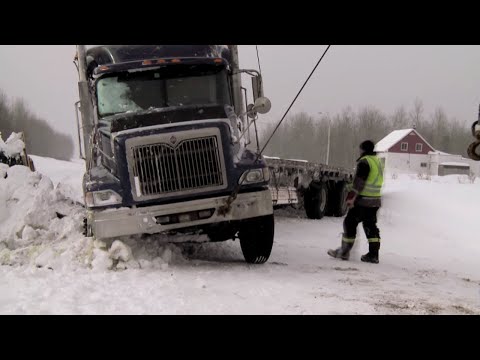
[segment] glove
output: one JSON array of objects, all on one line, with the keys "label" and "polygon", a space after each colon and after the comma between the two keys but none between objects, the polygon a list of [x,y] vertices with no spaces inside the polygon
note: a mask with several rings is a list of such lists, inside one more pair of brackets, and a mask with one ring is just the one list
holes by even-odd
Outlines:
[{"label": "glove", "polygon": [[357,195],[354,191],[350,191],[347,196],[346,203],[347,208],[352,208],[356,199]]}]

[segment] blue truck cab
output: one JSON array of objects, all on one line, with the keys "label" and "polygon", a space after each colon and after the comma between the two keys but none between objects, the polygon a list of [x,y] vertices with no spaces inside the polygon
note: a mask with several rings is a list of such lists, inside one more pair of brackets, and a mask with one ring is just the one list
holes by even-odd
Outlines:
[{"label": "blue truck cab", "polygon": [[[86,161],[86,170],[83,181],[86,212],[85,235],[103,239],[136,234],[173,233],[204,233],[212,242],[239,238],[245,260],[250,263],[263,263],[268,260],[273,246],[274,226],[272,198],[268,187],[270,172],[263,157],[248,148],[252,121],[256,121],[261,105],[269,108],[268,99],[262,97],[261,75],[252,70],[239,70],[237,46],[205,45],[113,45],[92,47],[78,46],[79,93],[80,99],[76,106],[80,112],[79,137]],[[241,83],[241,73],[251,74],[255,104],[246,107],[246,92]]]}]

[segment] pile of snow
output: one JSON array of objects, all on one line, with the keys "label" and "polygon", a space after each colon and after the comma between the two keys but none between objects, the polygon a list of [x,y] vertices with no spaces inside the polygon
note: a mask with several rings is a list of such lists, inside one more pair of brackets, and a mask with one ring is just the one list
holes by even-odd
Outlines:
[{"label": "pile of snow", "polygon": [[145,239],[138,237],[128,237],[121,240],[95,241],[94,245],[92,261],[90,265],[93,270],[99,271],[114,270],[137,269],[151,269],[166,270],[172,264],[180,264],[187,261],[183,253],[182,247],[169,243],[159,241],[153,237],[148,237]]},{"label": "pile of snow", "polygon": [[151,268],[166,269],[170,263],[180,263],[184,261],[184,247],[168,243],[168,237],[164,237],[162,242],[161,236],[144,239],[139,237],[130,237],[119,240],[115,239],[105,242],[97,241],[83,236],[83,221],[85,213],[84,208],[69,196],[70,189],[59,183],[55,186],[49,178],[37,172],[32,172],[24,165],[1,169],[7,173],[7,178],[0,178],[0,265],[45,267],[52,270],[84,268],[103,271],[112,269],[117,270],[132,268]]},{"label": "pile of snow", "polygon": [[21,140],[21,133],[17,133],[13,132],[11,134],[5,142],[3,140],[0,132],[0,152],[4,154],[8,157],[15,157],[22,153],[25,147],[25,143]]},{"label": "pile of snow", "polygon": [[383,242],[383,251],[390,251],[397,256],[418,257],[433,268],[448,270],[454,273],[460,273],[478,276],[478,261],[480,254],[480,247],[478,241],[478,212],[480,197],[480,179],[475,179],[475,184],[470,182],[468,176],[464,175],[432,176],[431,180],[420,181],[413,176],[401,175],[395,180],[386,178],[382,207],[379,214],[379,219]]},{"label": "pile of snow", "polygon": [[2,179],[6,177],[7,171],[9,167],[7,164],[0,163],[0,178],[2,178]]},{"label": "pile of snow", "polygon": [[32,155],[30,155],[35,165],[35,169],[42,174],[48,176],[56,187],[62,188],[62,192],[64,193],[78,203],[83,204],[84,200],[83,198],[82,181],[85,170],[85,160],[64,161],[51,158]]},{"label": "pile of snow", "polygon": [[[43,266],[48,266],[50,261],[58,256],[58,260],[63,260],[66,256],[70,262],[86,244],[81,234],[82,226],[82,208],[78,206],[62,192],[61,188],[54,188],[52,181],[48,178],[36,172],[31,172],[26,166],[14,166],[7,169],[7,179],[0,178],[0,265],[23,265],[28,263],[32,265]],[[73,243],[70,249],[64,247],[69,242]]]}]

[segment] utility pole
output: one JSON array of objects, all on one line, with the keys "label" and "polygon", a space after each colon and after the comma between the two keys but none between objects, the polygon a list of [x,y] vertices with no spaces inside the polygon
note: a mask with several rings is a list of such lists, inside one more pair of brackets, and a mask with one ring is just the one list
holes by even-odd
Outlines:
[{"label": "utility pole", "polygon": [[331,126],[331,122],[329,116],[328,117],[328,129],[327,146],[326,164],[327,165],[329,164],[329,160],[330,144],[330,140]]},{"label": "utility pole", "polygon": [[[325,159],[326,165],[328,165],[329,161],[330,143],[331,125],[330,116],[329,118],[329,113],[327,112],[328,127],[327,138],[327,144],[326,161]],[[323,112],[322,112],[317,113],[322,116]]]}]

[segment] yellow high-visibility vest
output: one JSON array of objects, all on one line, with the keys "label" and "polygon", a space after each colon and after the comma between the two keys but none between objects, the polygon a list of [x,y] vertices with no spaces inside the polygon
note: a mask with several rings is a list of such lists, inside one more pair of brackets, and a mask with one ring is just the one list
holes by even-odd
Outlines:
[{"label": "yellow high-visibility vest", "polygon": [[358,194],[362,196],[373,197],[381,197],[381,191],[383,183],[383,168],[380,160],[377,156],[371,155],[365,155],[360,160],[366,159],[368,163],[370,168],[370,172],[366,182],[365,188]]}]

